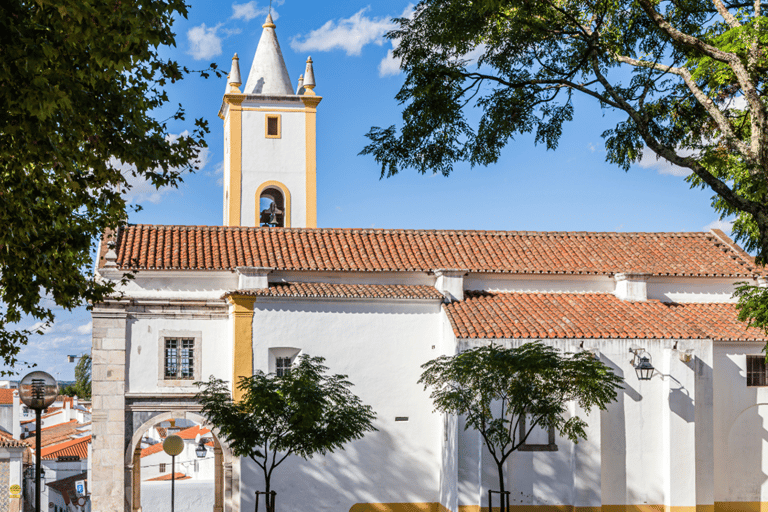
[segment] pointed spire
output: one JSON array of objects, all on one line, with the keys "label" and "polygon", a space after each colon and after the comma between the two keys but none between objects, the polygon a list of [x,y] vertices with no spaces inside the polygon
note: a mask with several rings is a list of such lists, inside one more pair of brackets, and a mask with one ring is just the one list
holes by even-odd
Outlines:
[{"label": "pointed spire", "polygon": [[298,82],[298,86],[296,92],[297,95],[302,95],[304,91],[304,80],[303,75],[300,75]]},{"label": "pointed spire", "polygon": [[310,55],[307,60],[304,76],[304,80],[303,85],[306,90],[304,94],[308,94],[313,95],[315,94],[313,90],[316,86],[313,68],[313,62]]},{"label": "pointed spire", "polygon": [[239,94],[240,92],[239,87],[242,83],[240,73],[239,62],[239,58],[236,52],[232,59],[231,70],[228,76],[228,88],[227,92],[235,93]]},{"label": "pointed spire", "polygon": [[275,32],[275,25],[270,14],[268,14],[249,75],[244,90],[244,94],[285,95],[293,95],[293,89]]}]

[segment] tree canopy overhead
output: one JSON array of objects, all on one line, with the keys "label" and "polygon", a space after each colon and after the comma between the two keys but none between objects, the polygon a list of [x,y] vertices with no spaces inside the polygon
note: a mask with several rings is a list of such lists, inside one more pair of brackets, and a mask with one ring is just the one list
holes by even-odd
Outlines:
[{"label": "tree canopy overhead", "polygon": [[[367,135],[371,142],[361,153],[373,155],[381,167],[382,176],[391,176],[406,168],[449,175],[458,161],[482,166],[496,162],[503,147],[521,133],[534,133],[536,143],[556,149],[565,122],[574,119],[574,94],[591,98],[603,108],[626,114],[626,119],[603,131],[608,161],[626,170],[649,149],[672,163],[690,171],[689,183],[714,190],[713,205],[723,217],[736,216],[734,235],[764,261],[768,255],[768,44],[768,5],[758,0],[747,2],[709,0],[421,0],[410,17],[396,20],[399,26],[387,36],[398,41],[395,56],[401,58],[406,81],[395,98],[403,104],[402,127],[372,128]],[[482,114],[476,124],[469,123],[467,112],[475,108]]]},{"label": "tree canopy overhead", "polygon": [[[111,285],[96,281],[91,271],[91,250],[106,228],[116,228],[127,221],[125,197],[131,178],[144,179],[156,187],[177,185],[185,171],[193,171],[208,128],[206,122],[198,118],[191,133],[176,137],[170,134],[168,124],[153,117],[169,100],[165,87],[189,72],[174,61],[160,58],[159,48],[176,44],[172,26],[175,16],[187,16],[188,5],[182,0],[7,0],[0,11],[0,165],[0,341],[0,353],[6,365],[14,365],[19,348],[33,332],[13,326],[27,314],[46,323],[53,319],[49,297],[55,305],[70,309],[89,301],[98,301],[111,291]],[[184,112],[180,105],[168,120],[184,120]]]}]

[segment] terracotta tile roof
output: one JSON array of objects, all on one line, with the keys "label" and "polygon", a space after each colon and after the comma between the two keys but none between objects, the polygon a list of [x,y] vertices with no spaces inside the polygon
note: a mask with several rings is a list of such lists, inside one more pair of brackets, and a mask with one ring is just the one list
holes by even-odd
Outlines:
[{"label": "terracotta tile roof", "polygon": [[9,448],[15,447],[19,447],[28,448],[28,444],[23,440],[19,440],[13,439],[11,435],[2,432],[2,435],[0,435],[0,447]]},{"label": "terracotta tile roof", "polygon": [[420,285],[374,285],[323,283],[271,283],[267,289],[241,290],[230,292],[224,295],[248,295],[270,297],[294,297],[380,299],[426,299],[443,300],[443,295],[432,286]]},{"label": "terracotta tile roof", "polygon": [[240,266],[266,267],[281,270],[330,271],[429,271],[437,269],[461,269],[475,272],[589,274],[607,274],[621,272],[641,272],[655,275],[718,276],[743,276],[757,273],[753,260],[717,229],[706,233],[626,233],[536,232],[275,228],[193,226],[130,225],[119,231],[116,242],[117,266],[124,269],[201,270],[233,269]]},{"label": "terracotta tile roof", "polygon": [[[89,424],[80,424],[75,420],[70,421],[41,429],[41,446],[44,447],[66,441],[72,438],[72,436],[81,434],[80,429]],[[34,447],[35,440],[34,437],[34,429],[28,433],[28,437],[24,439],[29,445]]]},{"label": "terracotta tile roof", "polygon": [[91,436],[90,435],[73,439],[60,443],[50,445],[41,449],[41,459],[54,460],[61,456],[76,456],[82,459],[87,459],[88,455],[88,446],[91,441]]},{"label": "terracotta tile roof", "polygon": [[158,453],[163,450],[163,442],[159,442],[155,444],[141,450],[140,457],[143,458],[153,454]]},{"label": "terracotta tile roof", "polygon": [[0,405],[13,405],[13,394],[18,390],[14,389],[6,389],[0,388]]},{"label": "terracotta tile roof", "polygon": [[[197,425],[180,431],[175,434],[186,440],[194,440],[198,434],[202,436],[211,433],[209,429]],[[163,450],[163,443],[159,442],[146,448],[142,449],[140,456],[142,458],[159,452]]]},{"label": "terracotta tile roof", "polygon": [[65,502],[68,505],[78,499],[75,487],[77,481],[81,480],[85,481],[86,492],[88,492],[87,471],[78,475],[74,475],[63,479],[48,483],[47,486],[51,487],[57,491],[62,495]]},{"label": "terracotta tile roof", "polygon": [[637,338],[652,339],[678,339],[751,340],[768,341],[767,337],[757,329],[748,329],[736,320],[736,312],[734,304],[673,304],[652,300],[640,302],[622,301],[611,294],[597,293],[515,293],[465,292],[465,300],[443,305],[457,338],[508,338],[531,339],[561,338],[565,339],[596,338],[627,339]]},{"label": "terracotta tile roof", "polygon": [[[172,479],[172,475],[171,473],[163,475],[153,478],[144,480],[148,482],[159,481],[169,481]],[[191,477],[186,475],[183,473],[175,472],[175,480],[181,480],[190,479]]]}]

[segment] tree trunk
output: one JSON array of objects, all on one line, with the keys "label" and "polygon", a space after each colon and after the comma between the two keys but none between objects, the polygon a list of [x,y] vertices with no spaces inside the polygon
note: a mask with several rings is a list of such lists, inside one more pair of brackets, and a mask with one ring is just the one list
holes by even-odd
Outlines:
[{"label": "tree trunk", "polygon": [[509,512],[506,505],[505,494],[504,480],[503,469],[503,462],[499,462],[497,465],[499,477],[499,494],[500,512]]}]

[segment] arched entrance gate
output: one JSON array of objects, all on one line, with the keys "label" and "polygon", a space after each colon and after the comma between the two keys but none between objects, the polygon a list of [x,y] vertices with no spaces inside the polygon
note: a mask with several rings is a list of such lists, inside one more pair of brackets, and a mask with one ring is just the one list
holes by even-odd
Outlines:
[{"label": "arched entrance gate", "polygon": [[[206,419],[199,414],[191,411],[175,411],[156,414],[136,429],[125,455],[126,479],[125,495],[128,508],[131,512],[142,512],[141,503],[141,440],[146,432],[152,427],[164,421],[184,419],[193,421],[201,425],[206,425]],[[220,443],[217,429],[211,428],[214,445],[214,463],[215,467],[214,482],[214,504],[212,512],[239,512],[239,502],[236,498],[236,490],[237,480],[234,476],[233,465],[235,461],[229,448],[224,444]]]}]

